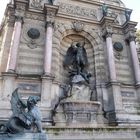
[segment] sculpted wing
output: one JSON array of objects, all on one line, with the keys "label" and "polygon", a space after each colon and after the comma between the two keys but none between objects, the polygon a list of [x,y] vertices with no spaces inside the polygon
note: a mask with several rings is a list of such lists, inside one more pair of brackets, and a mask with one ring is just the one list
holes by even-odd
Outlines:
[{"label": "sculpted wing", "polygon": [[88,61],[87,54],[85,48],[83,48],[83,62],[85,67],[88,66]]},{"label": "sculpted wing", "polygon": [[14,116],[15,115],[22,113],[25,109],[26,107],[27,109],[27,105],[24,103],[25,102],[21,100],[19,95],[18,92],[18,88],[16,89],[15,90],[12,94],[11,101],[10,100],[11,104],[11,108]]},{"label": "sculpted wing", "polygon": [[75,62],[75,56],[76,58],[75,50],[74,46],[72,46],[68,48],[66,55],[64,59],[64,64],[63,62],[65,68],[66,67],[67,67],[74,64]]}]

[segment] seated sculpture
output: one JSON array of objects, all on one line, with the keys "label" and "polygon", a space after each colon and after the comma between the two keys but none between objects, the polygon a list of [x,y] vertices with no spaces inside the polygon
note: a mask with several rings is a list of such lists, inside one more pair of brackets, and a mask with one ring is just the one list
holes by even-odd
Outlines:
[{"label": "seated sculpture", "polygon": [[12,93],[11,102],[11,106],[13,114],[12,115],[8,122],[5,126],[3,131],[6,133],[14,134],[18,133],[22,133],[26,131],[26,130],[31,131],[32,128],[36,128],[37,133],[38,132],[42,132],[41,119],[40,111],[36,105],[39,100],[40,102],[40,97],[36,96],[30,96],[27,101],[28,102],[24,102],[20,97],[18,93],[18,88]]}]

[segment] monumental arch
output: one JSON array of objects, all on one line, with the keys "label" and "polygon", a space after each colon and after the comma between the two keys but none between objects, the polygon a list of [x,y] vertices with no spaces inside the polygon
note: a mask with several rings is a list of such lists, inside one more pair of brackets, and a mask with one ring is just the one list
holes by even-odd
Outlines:
[{"label": "monumental arch", "polygon": [[[0,44],[0,122],[5,122],[9,119],[11,112],[10,99],[13,91],[18,88],[19,93],[25,101],[29,95],[35,95],[40,96],[41,100],[39,107],[42,113],[42,122],[43,128],[48,135],[49,139],[84,139],[88,140],[93,138],[100,139],[135,139],[139,136],[140,114],[139,116],[140,100],[140,72],[138,55],[135,43],[136,22],[130,20],[132,10],[127,8],[121,0],[56,0],[52,1],[44,0],[14,0],[8,4],[5,12],[5,16],[1,25]],[[64,63],[71,54],[71,59]],[[87,65],[83,62],[87,58]],[[68,53],[71,48],[73,52]],[[80,46],[81,41],[84,45]]]}]

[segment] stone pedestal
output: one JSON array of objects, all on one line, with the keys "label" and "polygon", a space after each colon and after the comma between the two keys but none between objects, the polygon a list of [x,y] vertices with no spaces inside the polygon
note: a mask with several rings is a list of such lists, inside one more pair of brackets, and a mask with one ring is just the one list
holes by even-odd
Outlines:
[{"label": "stone pedestal", "polygon": [[9,99],[10,100],[12,92],[14,91],[15,83],[15,77],[18,76],[14,73],[10,73],[6,72],[4,73],[2,73],[3,80],[2,91],[2,99],[5,100]]},{"label": "stone pedestal", "polygon": [[47,75],[43,77],[42,78],[42,86],[41,101],[41,107],[43,111],[43,114],[45,114],[45,119],[44,117],[43,122],[47,125],[52,125],[53,121],[52,118],[52,114],[51,109],[52,111],[51,104],[51,100],[52,96],[51,98],[52,94],[51,96],[52,92],[52,82],[54,78],[53,76]]},{"label": "stone pedestal", "polygon": [[45,133],[25,133],[23,134],[16,134],[12,135],[8,134],[10,135],[4,134],[0,134],[0,140],[48,140],[48,139]]}]

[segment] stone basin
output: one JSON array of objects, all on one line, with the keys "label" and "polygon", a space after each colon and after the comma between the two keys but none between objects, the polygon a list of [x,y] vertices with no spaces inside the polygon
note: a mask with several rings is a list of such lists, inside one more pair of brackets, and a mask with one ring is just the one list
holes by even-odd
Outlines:
[{"label": "stone basin", "polygon": [[100,102],[94,101],[65,101],[61,103],[63,107],[66,118],[66,121],[68,125],[71,125],[80,124],[78,123],[83,124],[96,124],[97,122],[97,117],[100,106]]}]

